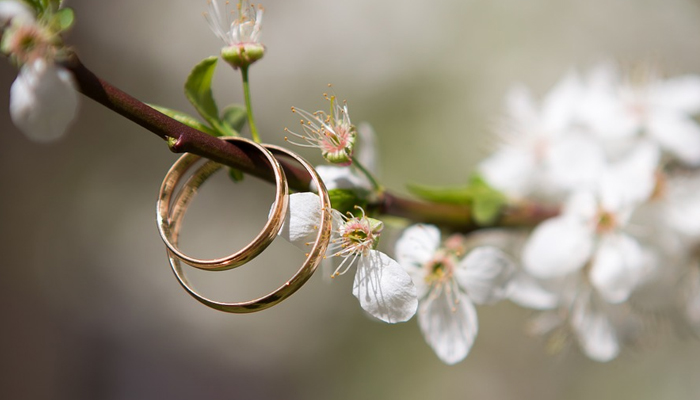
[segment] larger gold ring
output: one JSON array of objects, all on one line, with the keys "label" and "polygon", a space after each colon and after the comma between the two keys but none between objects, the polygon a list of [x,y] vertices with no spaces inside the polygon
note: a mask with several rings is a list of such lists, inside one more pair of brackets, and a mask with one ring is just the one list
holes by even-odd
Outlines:
[{"label": "larger gold ring", "polygon": [[[202,158],[192,154],[185,154],[177,160],[167,173],[161,186],[157,203],[157,219],[159,231],[162,239],[169,250],[187,264],[200,269],[216,271],[231,269],[246,263],[266,249],[276,237],[284,222],[288,206],[288,190],[286,178],[282,169],[275,157],[261,145],[244,138],[228,137],[223,140],[242,143],[253,147],[258,150],[266,157],[275,176],[276,188],[275,200],[272,207],[271,216],[260,233],[250,243],[240,250],[226,257],[213,259],[199,259],[184,254],[177,246],[173,233],[173,227],[170,221],[173,193],[187,171]],[[189,198],[194,195],[192,188],[198,187],[210,176],[223,166],[213,162],[207,162],[190,179],[183,187],[181,194],[188,193]],[[200,181],[193,183],[192,179]],[[186,208],[180,208],[183,213]],[[186,186],[191,189],[185,191]]]},{"label": "larger gold ring", "polygon": [[[296,154],[286,149],[272,145],[263,145],[274,154],[286,156],[298,162],[308,171],[318,190],[322,213],[317,236],[315,241],[299,270],[292,277],[276,290],[262,297],[253,300],[241,302],[218,302],[201,295],[194,289],[185,276],[178,255],[168,249],[169,262],[176,277],[185,290],[193,297],[204,305],[221,311],[233,313],[249,313],[263,310],[271,307],[281,302],[298,290],[312,275],[325,255],[330,239],[332,219],[330,211],[331,207],[330,200],[324,184],[312,165]],[[212,168],[206,163],[190,178],[176,198],[172,211],[166,218],[168,222],[173,243],[177,243],[181,219],[188,204],[197,188],[211,173]]]}]

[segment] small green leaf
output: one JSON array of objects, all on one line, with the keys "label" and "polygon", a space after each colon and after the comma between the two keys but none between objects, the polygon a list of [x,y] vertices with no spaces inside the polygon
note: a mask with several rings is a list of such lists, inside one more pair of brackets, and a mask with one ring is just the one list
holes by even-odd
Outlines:
[{"label": "small green leaf", "polygon": [[166,115],[190,127],[201,131],[213,136],[219,136],[218,132],[203,124],[195,118],[185,113],[167,108],[151,104],[149,106]]},{"label": "small green leaf", "polygon": [[188,99],[202,117],[205,120],[215,129],[221,133],[222,130],[219,118],[218,108],[214,99],[211,88],[212,80],[218,59],[215,55],[203,60],[193,68],[185,84],[185,94]]},{"label": "small green leaf", "polygon": [[236,132],[240,133],[247,121],[247,114],[246,110],[244,106],[235,104],[231,104],[224,109],[222,115],[222,122]]},{"label": "small green leaf", "polygon": [[433,187],[415,184],[408,184],[407,187],[410,192],[418,197],[431,202],[453,204],[466,204],[472,199],[470,187]]},{"label": "small green leaf", "polygon": [[239,170],[232,168],[228,168],[229,177],[236,183],[243,181],[244,177],[244,174]]},{"label": "small green leaf", "polygon": [[74,11],[70,8],[64,8],[57,11],[53,16],[52,22],[62,31],[69,29],[73,25],[74,21]]},{"label": "small green leaf", "polygon": [[428,201],[440,203],[466,205],[471,207],[474,222],[479,225],[486,226],[494,223],[499,216],[503,207],[507,204],[507,197],[499,191],[493,188],[484,180],[479,175],[474,175],[466,186],[456,187],[432,187],[412,184],[408,186],[409,191],[421,198]]},{"label": "small green leaf", "polygon": [[472,198],[473,220],[479,225],[491,225],[498,217],[502,209],[507,203],[507,199],[505,195],[493,188],[484,180],[480,176],[476,175],[471,178],[469,186],[472,193]]},{"label": "small green leaf", "polygon": [[332,207],[344,214],[349,212],[354,214],[357,210],[355,206],[357,206],[365,208],[367,203],[363,196],[355,190],[345,189],[333,189],[328,191]]},{"label": "small green leaf", "polygon": [[473,218],[478,225],[485,226],[494,223],[498,217],[505,203],[504,199],[493,197],[495,198],[475,198],[472,204]]}]

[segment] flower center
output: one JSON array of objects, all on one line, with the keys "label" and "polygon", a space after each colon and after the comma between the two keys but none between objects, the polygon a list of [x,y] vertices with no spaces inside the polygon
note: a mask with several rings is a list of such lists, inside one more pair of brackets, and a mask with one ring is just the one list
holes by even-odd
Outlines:
[{"label": "flower center", "polygon": [[452,277],[454,268],[454,262],[453,257],[441,251],[439,251],[432,260],[425,265],[426,272],[425,279],[426,283],[432,286],[433,285],[441,284]]},{"label": "flower center", "polygon": [[363,255],[373,248],[375,242],[379,235],[378,233],[373,232],[369,222],[364,218],[362,219],[350,219],[341,229],[341,236],[343,252],[346,252],[350,254],[356,254]]},{"label": "flower center", "polygon": [[616,215],[608,211],[600,210],[597,216],[597,223],[596,230],[600,233],[604,233],[609,232],[616,228],[617,224],[617,219]]}]

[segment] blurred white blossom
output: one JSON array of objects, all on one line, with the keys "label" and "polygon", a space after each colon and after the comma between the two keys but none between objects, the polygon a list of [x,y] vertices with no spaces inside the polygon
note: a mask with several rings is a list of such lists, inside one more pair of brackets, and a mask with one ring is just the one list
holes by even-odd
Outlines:
[{"label": "blurred white blossom", "polygon": [[611,166],[602,177],[597,192],[578,192],[569,199],[561,215],[545,221],[535,229],[523,252],[523,262],[527,271],[539,278],[551,278],[575,272],[589,264],[588,275],[592,283],[609,302],[618,303],[626,300],[631,292],[648,272],[650,265],[644,250],[638,242],[624,230],[635,207],[647,199],[651,194],[654,187],[654,174],[659,157],[652,146],[641,146],[623,161]]},{"label": "blurred white blossom", "polygon": [[62,136],[77,114],[78,104],[78,98],[74,80],[71,73],[65,69],[43,59],[38,59],[24,66],[11,87],[10,96],[10,113],[14,124],[24,132],[29,138],[38,142],[47,142],[55,140]]}]

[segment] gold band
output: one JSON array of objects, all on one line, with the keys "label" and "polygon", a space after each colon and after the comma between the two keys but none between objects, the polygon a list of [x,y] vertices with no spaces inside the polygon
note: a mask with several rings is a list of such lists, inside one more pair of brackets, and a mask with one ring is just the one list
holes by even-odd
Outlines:
[{"label": "gold band", "polygon": [[[198,259],[184,254],[177,246],[174,233],[171,210],[173,193],[187,171],[199,161],[202,157],[187,153],[178,159],[168,172],[161,186],[157,203],[157,220],[160,234],[169,251],[187,264],[200,269],[216,271],[231,269],[244,264],[251,260],[267,248],[276,237],[284,222],[288,206],[288,190],[286,178],[280,165],[273,155],[261,145],[245,138],[227,137],[223,140],[238,142],[258,149],[266,158],[275,175],[276,189],[275,200],[268,220],[263,229],[256,238],[242,249],[226,257],[214,259]],[[221,164],[209,161],[199,168],[182,188],[180,199],[174,203],[182,202],[182,196],[186,193],[190,199],[194,194],[194,190],[200,186],[208,177],[221,168]],[[181,207],[180,213],[184,213],[187,207]],[[177,219],[179,224],[182,214]],[[190,203],[188,198],[184,203]]]},{"label": "gold band", "polygon": [[[329,196],[321,179],[312,166],[306,161],[295,153],[280,147],[272,145],[264,145],[271,153],[288,157],[300,163],[309,173],[318,189],[322,212],[317,237],[299,270],[292,277],[276,290],[262,297],[253,300],[241,302],[220,302],[212,300],[199,294],[190,284],[184,274],[179,256],[168,248],[168,255],[172,269],[183,288],[193,297],[204,305],[221,311],[233,313],[250,313],[266,309],[280,303],[300,288],[312,275],[324,257],[330,240],[331,225],[332,221],[330,210],[331,206]],[[169,225],[172,242],[177,244],[181,220],[185,210],[195,191],[215,170],[210,161],[198,169],[185,184],[175,200],[172,210],[165,218]],[[272,212],[271,219],[276,215]]]}]

